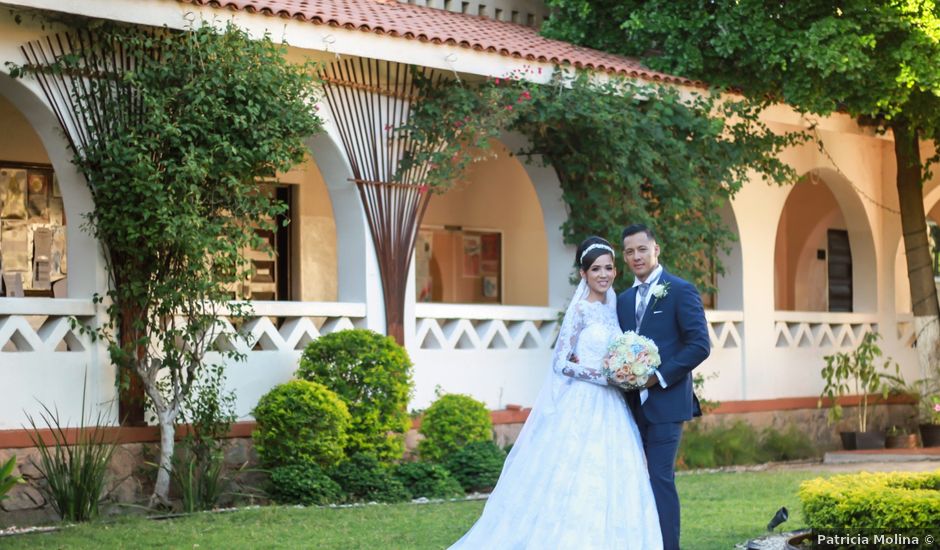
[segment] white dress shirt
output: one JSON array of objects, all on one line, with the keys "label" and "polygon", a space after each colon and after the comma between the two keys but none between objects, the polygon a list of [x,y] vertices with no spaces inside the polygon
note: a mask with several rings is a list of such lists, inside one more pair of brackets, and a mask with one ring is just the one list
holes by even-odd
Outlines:
[{"label": "white dress shirt", "polygon": [[[646,281],[642,281],[637,277],[634,282],[633,287],[637,287],[644,283],[649,283],[650,287],[647,293],[645,300],[641,297],[639,291],[636,294],[635,312],[639,311],[641,302],[645,312],[650,300],[653,296],[651,290],[653,285],[657,283],[663,272],[663,265],[658,265],[647,278]],[[642,389],[640,392],[640,400],[641,404],[645,403],[649,394],[649,389]],[[666,388],[667,385],[657,370],[655,373],[662,388]],[[639,325],[636,329],[639,330]]]}]

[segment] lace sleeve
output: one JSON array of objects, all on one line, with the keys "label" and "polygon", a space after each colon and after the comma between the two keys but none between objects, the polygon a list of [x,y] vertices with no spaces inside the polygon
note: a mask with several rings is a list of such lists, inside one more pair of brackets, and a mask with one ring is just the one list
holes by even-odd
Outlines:
[{"label": "lace sleeve", "polygon": [[553,361],[553,368],[556,373],[582,381],[593,383],[599,385],[607,385],[606,377],[597,364],[593,367],[585,366],[580,362],[571,362],[572,354],[576,348],[578,337],[585,325],[585,316],[581,302],[573,310],[573,319],[566,319],[562,332],[559,336],[559,341],[556,345]]}]

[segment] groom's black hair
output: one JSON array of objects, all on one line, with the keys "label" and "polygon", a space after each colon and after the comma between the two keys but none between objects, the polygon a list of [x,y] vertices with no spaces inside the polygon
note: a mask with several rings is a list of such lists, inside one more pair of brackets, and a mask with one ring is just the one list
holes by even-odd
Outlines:
[{"label": "groom's black hair", "polygon": [[645,233],[649,239],[655,241],[656,239],[655,235],[652,229],[647,226],[643,224],[633,224],[628,226],[623,229],[621,238],[621,242],[630,236],[636,234],[641,233]]}]

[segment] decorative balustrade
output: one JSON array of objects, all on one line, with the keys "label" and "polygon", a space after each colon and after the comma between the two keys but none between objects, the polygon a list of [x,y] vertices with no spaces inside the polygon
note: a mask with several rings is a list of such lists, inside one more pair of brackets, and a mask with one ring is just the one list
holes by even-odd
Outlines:
[{"label": "decorative balustrade", "polygon": [[558,328],[559,314],[556,309],[540,307],[449,304],[434,304],[423,303],[415,305],[416,328],[414,341],[420,350],[481,350],[500,349],[543,350],[552,349]]},{"label": "decorative balustrade", "polygon": [[245,354],[256,352],[300,352],[312,341],[321,336],[346,329],[365,327],[366,307],[363,303],[254,301],[252,305],[252,313],[242,320],[240,331],[244,337],[235,337],[236,331],[228,317],[222,317],[223,328],[216,340],[216,344],[220,349],[233,350]]},{"label": "decorative balustrade", "polygon": [[713,349],[739,349],[743,347],[743,312],[739,311],[706,310],[705,314],[711,343]]},{"label": "decorative balustrade", "polygon": [[90,336],[81,333],[79,326],[73,326],[73,317],[80,324],[90,324],[95,315],[95,305],[89,300],[38,298],[1,298],[0,303],[0,353],[31,352],[36,353],[85,352],[92,346]]},{"label": "decorative balustrade", "polygon": [[856,348],[866,332],[878,330],[878,314],[849,313],[775,311],[775,348]]}]

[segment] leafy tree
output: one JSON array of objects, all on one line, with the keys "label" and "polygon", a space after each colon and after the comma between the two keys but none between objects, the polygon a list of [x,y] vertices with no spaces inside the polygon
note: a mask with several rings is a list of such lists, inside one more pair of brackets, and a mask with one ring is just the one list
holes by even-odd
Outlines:
[{"label": "leafy tree", "polygon": [[936,155],[924,162],[920,153],[920,140],[937,140],[940,123],[940,12],[932,0],[857,0],[822,2],[810,0],[775,2],[752,0],[697,0],[690,2],[620,0],[548,0],[555,13],[544,29],[546,35],[621,54],[641,57],[650,67],[701,79],[717,85],[730,86],[766,104],[784,102],[801,112],[827,115],[837,110],[847,112],[860,122],[893,134],[897,171],[896,181],[913,309],[919,334],[917,345],[922,366],[934,365],[940,333],[937,321],[940,311],[933,275],[922,194],[923,183],[930,177],[930,166]]},{"label": "leafy tree", "polygon": [[[306,138],[322,128],[315,108],[312,70],[285,61],[286,45],[273,43],[268,36],[256,40],[230,23],[222,29],[206,24],[181,32],[78,21],[74,32],[90,37],[85,50],[60,56],[45,67],[23,67],[24,71],[77,76],[83,85],[73,86],[70,107],[82,125],[83,139],[70,136],[77,149],[74,161],[86,178],[95,204],[85,226],[103,246],[111,283],[106,303],[111,323],[99,332],[108,342],[112,362],[138,376],[161,429],[161,452],[152,503],[167,504],[174,443],[174,424],[222,331],[219,315],[226,313],[237,318],[251,313],[248,302],[228,302],[248,269],[243,250],[263,246],[256,229],[271,228],[273,218],[284,209],[259,190],[258,179],[270,179],[304,159]],[[108,66],[114,58],[133,62]],[[217,349],[231,358],[237,354]]]}]

